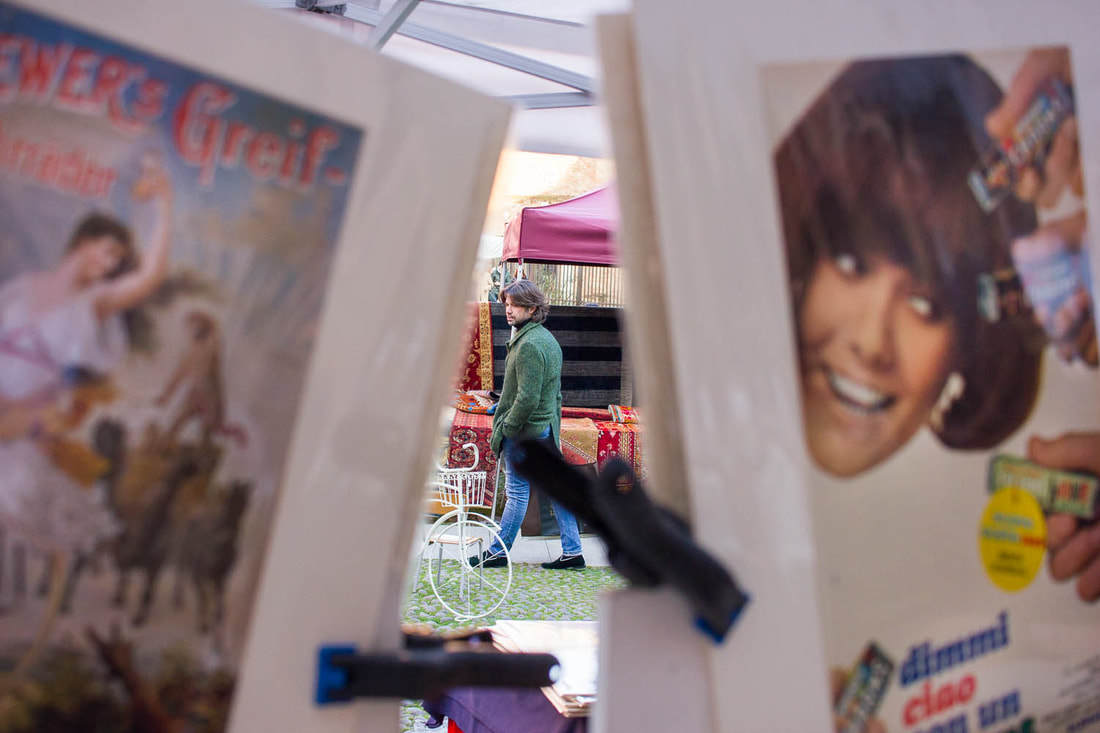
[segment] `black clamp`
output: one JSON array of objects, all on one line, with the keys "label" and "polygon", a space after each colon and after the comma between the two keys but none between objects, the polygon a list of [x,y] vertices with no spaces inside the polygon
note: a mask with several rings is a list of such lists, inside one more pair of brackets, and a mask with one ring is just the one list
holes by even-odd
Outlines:
[{"label": "black clamp", "polygon": [[667,583],[683,594],[695,611],[697,627],[720,644],[749,601],[749,597],[720,562],[695,542],[687,525],[676,515],[652,502],[629,466],[619,458],[609,460],[594,480],[566,462],[559,453],[542,441],[527,440],[520,444],[515,463],[516,469],[540,489],[559,502],[579,519],[584,520],[606,543],[610,564],[634,586],[654,587]]},{"label": "black clamp", "polygon": [[331,4],[322,4],[322,0],[295,0],[296,7],[302,9],[318,13],[342,16],[346,13],[347,3]]},{"label": "black clamp", "polygon": [[560,675],[559,661],[551,654],[524,654],[499,652],[486,645],[492,640],[490,632],[483,630],[459,636],[434,637],[417,634],[406,634],[405,649],[397,652],[360,653],[352,645],[330,645],[319,648],[314,701],[319,705],[347,702],[357,698],[400,698],[432,700],[448,689],[456,687],[486,687],[539,688],[552,685]]}]

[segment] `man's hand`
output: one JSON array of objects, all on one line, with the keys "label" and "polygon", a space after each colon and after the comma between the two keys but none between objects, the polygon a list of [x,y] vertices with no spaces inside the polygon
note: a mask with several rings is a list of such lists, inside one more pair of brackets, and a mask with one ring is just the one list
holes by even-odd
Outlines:
[{"label": "man's hand", "polygon": [[[834,707],[839,700],[850,675],[850,670],[835,668],[830,671],[830,682],[831,686],[832,700]],[[881,720],[875,718],[867,721],[864,733],[886,733],[886,728],[884,724]],[[834,713],[834,726],[837,731],[841,731],[841,718]]]},{"label": "man's hand", "polygon": [[[1100,598],[1100,523],[1082,521],[1072,515],[1054,514],[1047,518],[1047,542],[1050,553],[1050,572],[1055,581],[1064,581],[1077,576],[1076,590],[1079,597],[1086,602],[1093,602]],[[1081,470],[1100,475],[1100,432],[1070,433],[1051,440],[1031,437],[1028,447],[1028,456],[1035,462],[1050,468],[1069,470]]]},{"label": "man's hand", "polygon": [[[986,118],[986,129],[995,140],[1012,139],[1017,122],[1032,103],[1039,88],[1047,79],[1054,78],[1072,86],[1072,73],[1068,51],[1060,48],[1046,48],[1031,51],[1017,72],[1001,103]],[[1041,170],[1033,166],[1022,171],[1015,192],[1018,198],[1048,208],[1055,205],[1068,185],[1079,197],[1083,190],[1083,179],[1078,146],[1077,122],[1075,117],[1069,117],[1061,125],[1055,134],[1050,150]]]}]

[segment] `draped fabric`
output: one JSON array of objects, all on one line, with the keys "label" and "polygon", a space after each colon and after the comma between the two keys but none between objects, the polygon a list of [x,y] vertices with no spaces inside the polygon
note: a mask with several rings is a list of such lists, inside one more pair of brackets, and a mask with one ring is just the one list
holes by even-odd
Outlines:
[{"label": "draped fabric", "polygon": [[480,390],[487,391],[493,389],[493,348],[490,304],[487,302],[471,303],[471,310],[465,343],[466,347],[462,362],[462,369],[457,388],[461,392]]}]

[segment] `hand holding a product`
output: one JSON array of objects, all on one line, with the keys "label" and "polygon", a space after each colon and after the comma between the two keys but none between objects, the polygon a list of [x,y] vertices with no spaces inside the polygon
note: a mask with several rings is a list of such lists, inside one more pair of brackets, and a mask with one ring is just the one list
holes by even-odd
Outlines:
[{"label": "hand holding a product", "polygon": [[1077,359],[1095,368],[1100,362],[1089,283],[1089,264],[1083,251],[1087,228],[1087,218],[1084,210],[1065,218],[1049,223],[1027,236],[1016,239],[1012,245],[1013,262],[1034,309],[1035,318],[1043,328],[1061,358],[1069,363]]},{"label": "hand holding a product", "polygon": [[[1085,522],[1069,514],[1051,514],[1047,520],[1047,541],[1051,575],[1057,582],[1076,577],[1076,592],[1083,601],[1092,602],[1100,598],[1100,522]],[[1049,441],[1035,436],[1029,440],[1028,453],[1030,459],[1049,468],[1086,471],[1100,475],[1100,432],[1069,433]]]},{"label": "hand holding a product", "polygon": [[[1061,47],[1031,50],[1018,70],[1001,103],[986,118],[986,129],[996,141],[1011,140],[1014,136],[1016,124],[1026,113],[1043,84],[1053,78],[1071,87],[1073,79],[1068,50]],[[1046,157],[1040,166],[1030,166],[1021,173],[1015,187],[1016,197],[1044,208],[1050,208],[1057,204],[1068,185],[1079,197],[1083,191],[1083,178],[1078,146],[1077,119],[1072,115],[1062,123],[1055,134]]]}]

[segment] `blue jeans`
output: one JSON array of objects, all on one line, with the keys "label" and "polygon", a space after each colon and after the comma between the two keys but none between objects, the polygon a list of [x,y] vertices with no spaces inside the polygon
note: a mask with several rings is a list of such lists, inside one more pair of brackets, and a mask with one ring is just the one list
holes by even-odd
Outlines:
[{"label": "blue jeans", "polygon": [[[501,538],[510,550],[518,533],[528,505],[530,489],[529,481],[521,476],[513,467],[513,452],[516,448],[516,444],[505,437],[502,446],[501,457],[505,473],[505,491],[507,499],[501,518]],[[578,555],[582,553],[578,526],[575,516],[554,500],[550,499],[561,534],[562,555]],[[499,553],[502,548],[495,541],[490,548],[491,553]],[[546,439],[549,435],[549,428],[537,437]]]}]

